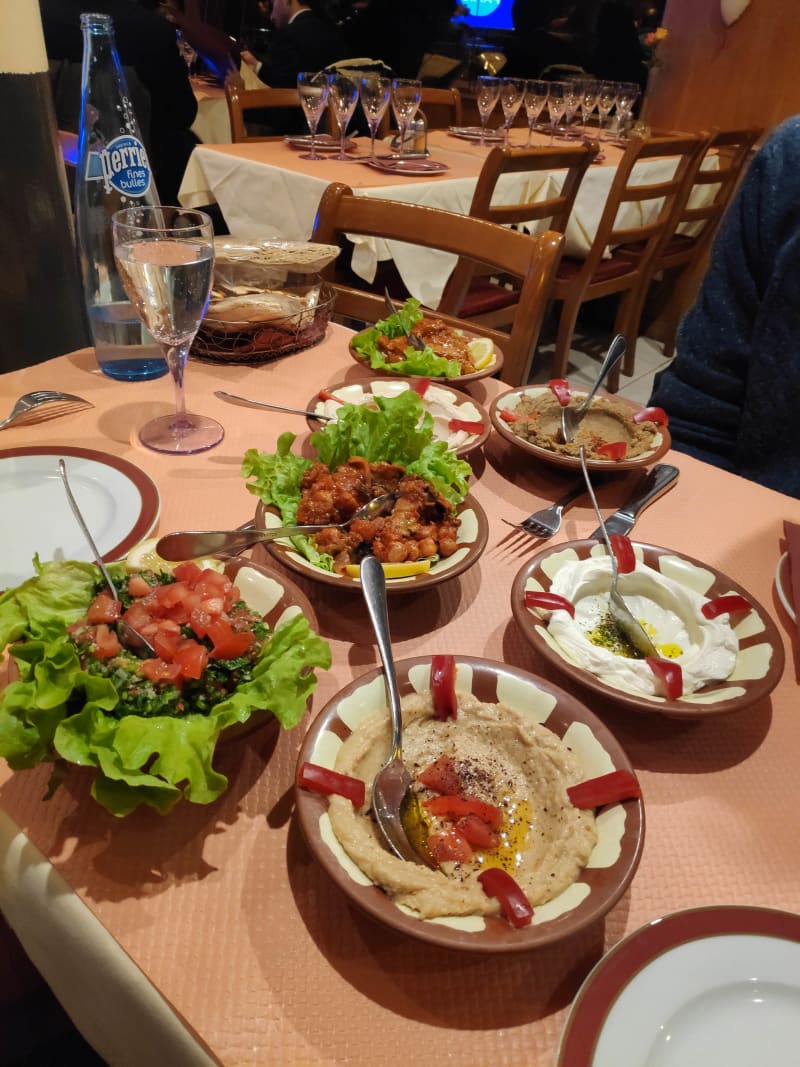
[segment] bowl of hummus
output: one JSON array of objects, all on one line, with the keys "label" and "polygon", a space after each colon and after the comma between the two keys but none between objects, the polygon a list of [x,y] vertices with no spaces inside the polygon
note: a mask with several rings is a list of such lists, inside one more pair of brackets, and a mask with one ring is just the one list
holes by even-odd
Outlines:
[{"label": "bowl of hummus", "polygon": [[[536,385],[513,389],[495,398],[490,408],[490,417],[494,429],[509,443],[549,464],[564,468],[580,470],[579,448],[582,444],[586,450],[587,465],[590,470],[605,471],[621,471],[643,467],[658,461],[671,447],[671,439],[667,426],[643,417],[650,410],[620,397],[598,394],[593,400],[573,441],[566,444],[560,440],[560,423],[561,403],[549,386]],[[585,391],[569,391],[569,407],[576,408],[585,398]]]},{"label": "bowl of hummus", "polygon": [[[663,696],[664,689],[649,663],[620,641],[607,613],[611,568],[604,544],[593,540],[560,543],[536,554],[517,574],[512,585],[512,611],[526,638],[547,661],[571,679],[634,710],[659,713],[678,718],[697,718],[737,711],[766,697],[780,680],[784,666],[783,645],[773,620],[762,606],[731,578],[684,554],[650,545],[633,542],[636,564],[632,572],[620,574],[619,589],[664,662],[680,667],[680,695]],[[573,605],[574,615],[562,608],[550,611],[526,603],[526,594],[554,593]],[[715,613],[708,606],[731,595],[744,599],[750,609]]]},{"label": "bowl of hummus", "polygon": [[[505,664],[464,656],[455,656],[458,716],[444,721],[433,715],[430,687],[431,656],[403,660],[396,665],[404,718],[403,757],[419,790],[418,774],[445,755],[470,778],[470,793],[500,805],[504,815],[498,841],[483,850],[475,846],[472,858],[431,867],[398,859],[387,851],[378,838],[370,810],[371,784],[389,749],[389,719],[383,672],[376,669],[354,680],[328,704],[314,722],[302,746],[298,767],[307,762],[365,781],[366,801],[358,808],[343,797],[322,795],[298,787],[296,797],[300,825],[313,854],[341,890],[367,913],[399,931],[440,946],[483,952],[526,950],[557,941],[596,921],[616,903],[634,875],[643,846],[644,816],[641,798],[613,803],[596,811],[576,809],[565,789],[615,770],[633,771],[624,751],[604,724],[574,697],[543,679]],[[488,867],[503,867],[524,891],[534,911],[531,924],[516,929],[502,916],[498,902],[483,891],[478,875]]]}]

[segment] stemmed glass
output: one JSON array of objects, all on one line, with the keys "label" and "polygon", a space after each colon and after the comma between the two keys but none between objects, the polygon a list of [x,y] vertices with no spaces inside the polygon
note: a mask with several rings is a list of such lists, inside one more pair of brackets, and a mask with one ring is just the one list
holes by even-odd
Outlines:
[{"label": "stemmed glass", "polygon": [[588,131],[588,121],[597,104],[599,87],[597,83],[592,81],[583,83],[580,104],[582,121],[585,135]]},{"label": "stemmed glass", "polygon": [[375,152],[375,144],[378,128],[387,110],[391,96],[392,80],[373,73],[362,76],[360,86],[360,100],[363,112],[369,128],[371,141],[369,158],[373,161],[376,157]]},{"label": "stemmed glass", "polygon": [[597,107],[600,118],[599,126],[600,128],[600,140],[606,139],[603,134],[604,128],[607,121],[608,117],[616,102],[617,94],[617,87],[615,83],[609,82],[600,82],[598,90]]},{"label": "stemmed glass", "polygon": [[499,98],[501,83],[501,79],[494,76],[480,76],[478,80],[478,89],[476,102],[481,122],[481,129],[480,144],[484,146],[487,122]]},{"label": "stemmed glass", "polygon": [[422,84],[420,80],[395,78],[391,83],[391,100],[393,113],[398,126],[399,154],[402,158],[405,152],[405,146],[409,126],[416,114],[420,103]]},{"label": "stemmed glass", "polygon": [[525,87],[524,102],[528,125],[528,135],[525,146],[530,148],[533,130],[548,100],[548,83],[540,80],[528,80]]},{"label": "stemmed glass", "polygon": [[510,128],[522,103],[526,85],[525,80],[512,78],[502,78],[501,83],[499,97],[504,117],[504,146],[509,147]]},{"label": "stemmed glass", "polygon": [[176,414],[159,417],[145,424],[139,432],[141,443],[158,452],[188,454],[206,450],[220,442],[224,435],[223,426],[208,417],[186,413],[184,390],[184,373],[190,347],[206,309],[212,285],[214,256],[213,226],[210,218],[203,212],[168,206],[138,206],[117,211],[112,220],[114,253],[124,287],[139,316],[162,349],[175,385]]},{"label": "stemmed glass", "polygon": [[321,158],[316,151],[316,136],[320,118],[327,104],[330,90],[330,75],[322,72],[302,72],[297,74],[297,87],[300,100],[310,131],[310,151],[299,158],[309,160],[317,160]]},{"label": "stemmed glass", "polygon": [[336,74],[331,77],[329,93],[329,98],[340,133],[340,152],[332,158],[340,162],[352,162],[353,158],[347,156],[345,151],[347,126],[355,110],[358,101],[359,91],[358,85],[353,79],[342,74]]},{"label": "stemmed glass", "polygon": [[619,138],[624,138],[626,125],[632,116],[634,106],[640,94],[640,86],[636,83],[618,83],[616,100],[617,108],[617,126]]},{"label": "stemmed glass", "polygon": [[581,97],[581,84],[576,80],[572,80],[565,83],[565,91],[564,95],[565,105],[565,135],[568,137],[575,137],[579,135],[571,130],[571,125],[580,105]]},{"label": "stemmed glass", "polygon": [[565,95],[566,85],[562,82],[550,82],[548,94],[548,109],[551,125],[551,144],[553,144],[559,122],[565,112],[566,104]]}]

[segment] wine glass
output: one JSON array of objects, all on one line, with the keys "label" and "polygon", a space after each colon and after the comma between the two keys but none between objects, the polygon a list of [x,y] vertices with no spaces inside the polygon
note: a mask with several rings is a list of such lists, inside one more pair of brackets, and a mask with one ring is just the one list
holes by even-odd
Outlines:
[{"label": "wine glass", "polygon": [[420,101],[422,85],[421,80],[394,78],[391,83],[391,100],[393,113],[398,126],[399,154],[402,158],[405,151],[405,145],[409,126],[416,114]]},{"label": "wine glass", "polygon": [[632,117],[633,109],[641,91],[640,86],[636,83],[624,83],[616,83],[617,94],[616,98],[617,110],[617,128],[619,137],[624,139],[626,125]]},{"label": "wine glass", "polygon": [[480,144],[485,145],[485,136],[488,120],[497,102],[500,93],[501,79],[494,76],[480,76],[478,80],[478,89],[476,102],[481,122],[481,129]]},{"label": "wine glass", "polygon": [[616,102],[617,94],[617,88],[615,83],[603,81],[599,83],[597,102],[597,107],[600,118],[599,126],[600,128],[600,139],[604,141],[603,131],[609,115]]},{"label": "wine glass", "polygon": [[519,110],[525,91],[526,83],[523,79],[509,78],[502,78],[500,87],[499,98],[504,117],[504,147],[509,147],[510,128]]},{"label": "wine glass", "polygon": [[567,137],[580,136],[571,130],[571,125],[580,105],[582,86],[580,82],[576,80],[570,80],[565,83],[565,91],[564,95],[565,105],[564,119],[566,128],[565,133]]},{"label": "wine glass", "polygon": [[340,149],[338,154],[333,157],[338,162],[352,162],[353,158],[346,155],[345,147],[347,126],[355,110],[358,101],[359,91],[358,85],[352,78],[342,74],[334,74],[330,81],[329,100],[340,132]]},{"label": "wine glass", "polygon": [[564,114],[566,106],[565,94],[566,86],[564,82],[550,82],[548,92],[548,109],[551,126],[551,138],[550,143],[553,144],[559,122]]},{"label": "wine glass", "polygon": [[588,131],[588,121],[597,104],[599,87],[597,82],[590,81],[583,84],[580,104],[582,121],[585,135]]},{"label": "wine glass", "polygon": [[528,80],[525,87],[524,101],[528,126],[528,136],[526,142],[526,147],[530,147],[534,128],[548,100],[548,83],[540,80]]},{"label": "wine glass", "polygon": [[391,79],[372,73],[362,76],[360,86],[360,100],[363,112],[369,128],[371,141],[370,150],[370,159],[375,160],[375,144],[378,128],[387,110],[391,96]]},{"label": "wine glass", "polygon": [[297,87],[300,100],[309,128],[311,141],[309,153],[301,155],[301,159],[312,160],[317,160],[321,158],[316,151],[316,135],[320,118],[327,104],[330,90],[330,75],[322,72],[302,72],[297,74]]},{"label": "wine glass", "polygon": [[176,413],[151,420],[138,432],[142,444],[158,452],[186,454],[207,450],[220,442],[224,435],[224,428],[215,420],[186,412],[183,380],[189,349],[207,307],[212,283],[214,255],[213,224],[204,212],[169,206],[138,206],[116,211],[112,221],[114,252],[123,285],[139,316],[162,349],[175,385]]}]

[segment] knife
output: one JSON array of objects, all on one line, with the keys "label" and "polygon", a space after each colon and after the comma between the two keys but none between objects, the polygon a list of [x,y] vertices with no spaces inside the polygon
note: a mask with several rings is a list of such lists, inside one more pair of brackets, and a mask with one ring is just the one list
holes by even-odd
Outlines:
[{"label": "knife", "polygon": [[[679,468],[668,464],[657,464],[648,471],[639,491],[621,508],[604,521],[608,533],[627,534],[631,531],[640,512],[665,493],[678,478]],[[602,537],[602,531],[599,527],[590,535],[590,539],[598,539]]]}]

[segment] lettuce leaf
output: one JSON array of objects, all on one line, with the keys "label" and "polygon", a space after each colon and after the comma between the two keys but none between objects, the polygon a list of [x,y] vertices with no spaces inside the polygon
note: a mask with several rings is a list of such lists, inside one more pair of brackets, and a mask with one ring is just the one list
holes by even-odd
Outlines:
[{"label": "lettuce leaf", "polygon": [[[0,697],[0,753],[15,771],[57,758],[97,769],[91,795],[114,815],[124,816],[143,803],[165,814],[182,796],[194,803],[211,803],[225,790],[228,780],[211,766],[217,740],[226,726],[247,722],[255,712],[270,711],[286,729],[299,723],[308,697],[317,684],[313,668],[329,669],[332,658],[328,644],[311,630],[306,619],[300,614],[276,627],[253,669],[252,678],[205,714],[191,713],[178,717],[128,715],[118,719],[113,713],[120,697],[111,679],[83,671],[76,649],[67,636],[67,625],[86,614],[99,576],[91,564],[53,562],[38,567],[39,574],[5,596],[0,606],[9,620],[5,629],[15,634],[10,651],[18,666],[20,679],[8,685]],[[48,611],[45,591],[57,594],[53,607]]]},{"label": "lettuce leaf", "polygon": [[437,355],[430,347],[419,351],[409,344],[405,350],[406,360],[388,363],[377,342],[381,334],[391,339],[405,335],[423,318],[418,300],[409,298],[396,313],[376,322],[375,326],[356,335],[352,341],[352,347],[373,369],[404,376],[446,377],[451,378],[460,376],[462,372],[460,362]]}]

